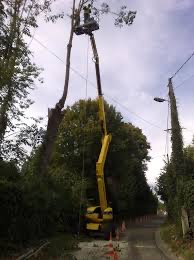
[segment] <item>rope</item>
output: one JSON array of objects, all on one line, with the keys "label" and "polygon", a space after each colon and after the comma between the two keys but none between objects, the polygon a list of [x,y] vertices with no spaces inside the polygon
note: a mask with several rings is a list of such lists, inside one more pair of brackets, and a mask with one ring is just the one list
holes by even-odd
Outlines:
[{"label": "rope", "polygon": [[[82,167],[81,184],[80,201],[79,210],[79,214],[78,235],[80,235],[81,225],[81,212],[82,208],[83,194],[83,182],[85,174],[85,130],[83,126],[83,148],[82,155],[83,153],[82,160]],[[86,122],[87,112],[87,106],[86,101],[87,103],[88,87],[88,80],[89,62],[89,35],[88,37],[87,55],[86,68],[86,73],[85,90],[85,103],[84,120],[83,122],[87,123]]]}]

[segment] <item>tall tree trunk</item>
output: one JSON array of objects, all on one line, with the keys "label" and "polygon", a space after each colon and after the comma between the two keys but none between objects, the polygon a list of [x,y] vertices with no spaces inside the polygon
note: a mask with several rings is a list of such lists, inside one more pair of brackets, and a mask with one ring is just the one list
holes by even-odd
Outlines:
[{"label": "tall tree trunk", "polygon": [[[3,58],[0,64],[0,72],[4,73],[2,72],[5,70],[7,74],[4,78],[3,82],[0,86],[0,91],[3,87],[7,86],[8,91],[7,92],[9,96],[11,95],[10,91],[12,78],[14,74],[15,70],[15,65],[17,57],[17,52],[19,48],[20,32],[20,23],[19,19],[21,19],[20,10],[22,2],[22,0],[15,0],[15,2],[13,2],[13,16],[11,20],[9,25],[10,29],[9,36],[7,37],[6,48],[5,47]],[[5,98],[5,104],[7,100],[7,95]],[[15,42],[15,47],[13,47],[13,46]]]},{"label": "tall tree trunk", "polygon": [[10,89],[9,88],[6,96],[4,99],[0,108],[0,156],[1,154],[1,145],[2,141],[3,141],[7,126],[8,122],[8,116],[9,104],[12,97]]},{"label": "tall tree trunk", "polygon": [[45,175],[48,171],[48,167],[50,163],[54,149],[58,129],[63,117],[63,113],[62,110],[64,107],[65,102],[67,97],[69,82],[70,70],[70,63],[73,37],[74,31],[73,33],[74,22],[75,4],[75,0],[73,0],[73,5],[71,21],[71,28],[69,41],[67,47],[66,66],[64,87],[62,96],[59,101],[55,106],[55,108],[50,109],[48,115],[48,121],[46,134],[43,143],[40,158],[39,157],[41,165],[40,168],[40,173],[41,175]]},{"label": "tall tree trunk", "polygon": [[[0,90],[4,88],[7,93],[1,102],[0,111],[0,144],[1,144],[4,138],[4,137],[8,123],[8,113],[10,108],[9,104],[11,103],[13,99],[12,86],[12,80],[15,70],[15,64],[17,57],[17,51],[19,43],[19,23],[18,19],[19,15],[19,11],[21,6],[21,1],[15,1],[13,4],[13,17],[11,21],[10,22],[10,33],[8,37],[7,45],[5,50],[3,59],[0,65],[0,72],[6,71],[6,75],[4,75],[4,80],[2,80],[2,85],[0,85]],[[13,49],[13,45],[14,41],[16,46]],[[0,156],[1,154],[1,146],[0,148]]]}]

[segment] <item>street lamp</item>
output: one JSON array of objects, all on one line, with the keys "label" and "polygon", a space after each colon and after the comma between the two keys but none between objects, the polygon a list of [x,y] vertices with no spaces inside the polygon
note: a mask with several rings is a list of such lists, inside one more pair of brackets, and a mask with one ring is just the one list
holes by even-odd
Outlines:
[{"label": "street lamp", "polygon": [[155,97],[154,100],[155,101],[160,103],[165,101],[168,102],[170,101],[167,100],[159,97]]},{"label": "street lamp", "polygon": [[[166,142],[167,156],[167,162],[169,163],[168,148],[168,134],[171,129],[168,128],[168,115],[167,118],[167,129],[163,131],[166,131],[167,132],[166,137]],[[161,103],[164,102],[168,102],[168,107],[170,103],[169,104],[169,100],[163,99],[165,98],[156,97],[155,96],[154,101]],[[169,111],[168,109],[168,113],[169,115]]]}]

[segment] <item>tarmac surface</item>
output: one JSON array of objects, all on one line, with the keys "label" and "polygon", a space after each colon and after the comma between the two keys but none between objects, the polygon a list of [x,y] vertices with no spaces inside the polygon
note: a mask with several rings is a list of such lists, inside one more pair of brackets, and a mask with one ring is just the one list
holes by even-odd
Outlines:
[{"label": "tarmac surface", "polygon": [[161,250],[158,246],[155,239],[156,239],[155,235],[157,230],[163,222],[164,220],[163,218],[156,216],[158,217],[153,217],[150,219],[146,221],[138,223],[132,223],[128,225],[127,231],[128,247],[129,245],[128,258],[125,259],[140,260],[165,260],[169,259]]},{"label": "tarmac surface", "polygon": [[115,241],[115,239],[112,241],[108,241],[97,239],[90,242],[81,242],[79,245],[80,250],[79,250],[73,254],[77,260],[103,260],[107,259],[120,260],[164,260],[177,259],[170,256],[167,251],[167,246],[166,248],[162,247],[163,242],[159,239],[157,239],[159,233],[159,229],[160,225],[164,222],[164,218],[157,216],[155,216],[148,219],[140,219],[134,222],[126,223],[126,228],[125,232],[120,233],[119,241]]}]

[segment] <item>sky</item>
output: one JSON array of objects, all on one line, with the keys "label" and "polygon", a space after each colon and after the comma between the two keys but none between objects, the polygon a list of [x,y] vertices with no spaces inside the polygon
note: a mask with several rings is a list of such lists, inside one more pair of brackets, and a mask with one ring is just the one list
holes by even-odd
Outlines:
[{"label": "sky", "polygon": [[[106,0],[113,12],[118,12],[121,5],[125,5],[131,10],[137,10],[137,15],[133,25],[120,28],[114,26],[114,16],[109,14],[100,18],[100,30],[96,31],[95,35],[100,61],[101,74],[104,97],[108,102],[114,105],[123,116],[125,121],[133,123],[137,127],[141,128],[151,146],[150,154],[152,158],[148,164],[146,175],[149,184],[154,184],[164,164],[166,141],[166,135],[168,102],[160,103],[153,102],[153,98],[157,96],[167,98],[167,88],[168,80],[194,51],[194,36],[193,32],[194,24],[194,0],[119,0]],[[53,7],[53,12],[65,12],[64,20],[59,20],[56,24],[46,23],[40,17],[39,28],[34,31],[34,41],[29,39],[30,47],[34,54],[34,60],[40,67],[44,68],[42,75],[45,84],[37,84],[35,89],[30,95],[35,102],[28,111],[29,115],[36,117],[40,116],[47,118],[48,108],[52,108],[59,99],[62,93],[65,75],[65,66],[66,46],[68,42],[70,29],[70,18],[66,15],[71,12],[72,0],[57,0]],[[80,99],[93,98],[97,96],[95,73],[92,53],[87,35],[74,36],[72,52],[70,82],[66,105],[71,105]],[[184,145],[191,143],[194,130],[194,96],[192,90],[194,82],[194,73],[192,69],[194,65],[194,57],[184,67],[173,79],[173,83],[177,99],[180,121],[183,128]],[[35,38],[48,48],[47,49],[38,43]],[[89,80],[87,82],[83,77]],[[74,70],[80,73],[75,73]]]}]

